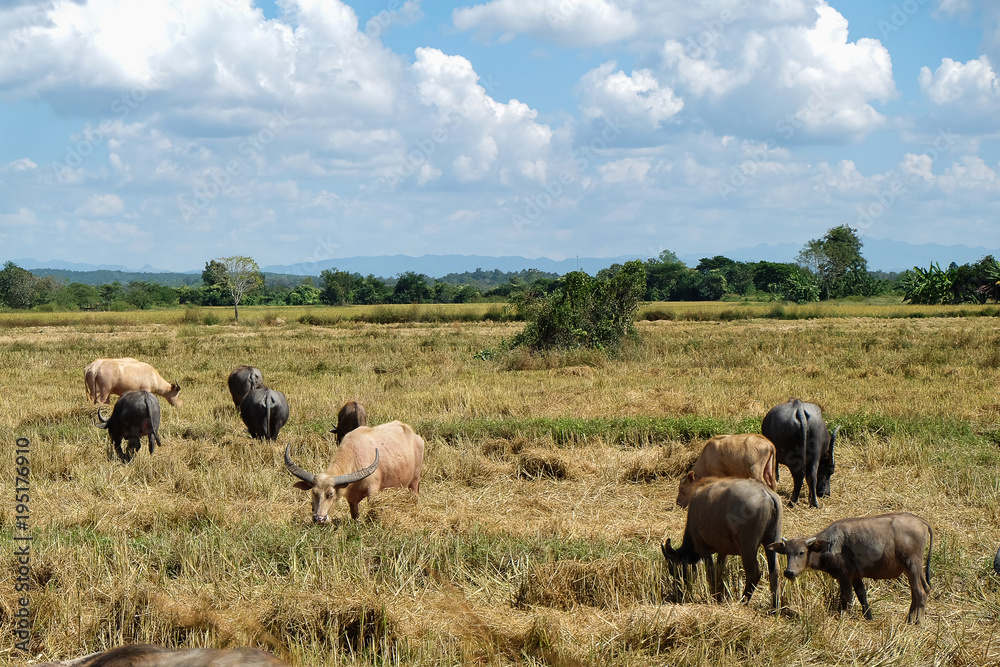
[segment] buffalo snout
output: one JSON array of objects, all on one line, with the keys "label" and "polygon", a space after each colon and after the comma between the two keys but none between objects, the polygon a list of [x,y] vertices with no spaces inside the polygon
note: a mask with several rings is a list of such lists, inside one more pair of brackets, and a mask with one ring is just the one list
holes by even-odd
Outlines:
[{"label": "buffalo snout", "polygon": [[790,569],[786,569],[783,574],[788,579],[794,581],[798,575],[799,574]]}]

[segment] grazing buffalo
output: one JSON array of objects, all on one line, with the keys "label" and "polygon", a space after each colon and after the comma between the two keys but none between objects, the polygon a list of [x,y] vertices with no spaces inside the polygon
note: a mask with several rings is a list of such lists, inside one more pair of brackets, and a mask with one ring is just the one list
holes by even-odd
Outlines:
[{"label": "grazing buffalo", "polygon": [[410,426],[397,420],[375,427],[362,426],[345,435],[332,462],[324,473],[312,474],[297,466],[292,460],[287,445],[285,453],[285,464],[288,471],[300,480],[293,487],[311,492],[313,520],[316,524],[330,522],[329,513],[341,496],[348,502],[352,519],[359,518],[359,502],[373,496],[383,489],[393,487],[407,487],[418,495],[424,448],[424,441]]},{"label": "grazing buffalo", "polygon": [[348,401],[341,408],[338,413],[337,425],[330,432],[335,433],[338,445],[347,434],[360,426],[368,426],[367,413],[363,405],[356,401]]},{"label": "grazing buffalo", "polygon": [[[107,430],[116,453],[123,462],[129,462],[141,446],[141,438],[148,435],[148,444],[150,455],[154,452],[154,444],[161,444],[157,431],[158,431],[161,414],[158,399],[148,391],[128,391],[123,394],[115,404],[109,418],[105,421],[98,407],[98,428]],[[127,447],[124,453],[121,448],[122,439],[127,440]]]},{"label": "grazing buffalo", "polygon": [[880,579],[891,579],[905,573],[909,581],[911,592],[911,603],[906,622],[918,624],[921,610],[925,607],[930,585],[930,554],[933,539],[931,527],[927,521],[910,513],[895,513],[871,517],[849,518],[836,521],[812,537],[780,541],[766,546],[767,551],[785,554],[788,562],[784,575],[792,581],[808,568],[824,571],[840,583],[840,612],[848,611],[853,601],[853,593],[857,595],[866,619],[872,619],[863,578]]},{"label": "grazing buffalo", "polygon": [[280,430],[287,421],[289,416],[289,407],[285,396],[282,392],[266,387],[262,387],[249,392],[240,403],[240,414],[252,437],[260,439],[276,440]]},{"label": "grazing buffalo", "polygon": [[[85,381],[88,385],[88,396],[95,403],[109,403],[110,394],[121,395],[128,391],[144,390],[162,396],[173,406],[178,406],[182,403],[178,395],[181,387],[175,382],[168,382],[149,364],[130,358],[96,360],[85,368]],[[88,378],[88,373],[93,375],[93,386]]]},{"label": "grazing buffalo", "polygon": [[228,381],[228,386],[233,400],[236,407],[239,408],[241,402],[245,396],[253,390],[264,387],[261,371],[257,368],[245,365],[240,365],[229,374]]},{"label": "grazing buffalo", "polygon": [[175,650],[147,644],[124,645],[108,651],[95,653],[79,658],[54,662],[38,663],[30,667],[288,667],[288,664],[268,653],[254,648],[212,649],[183,649]]},{"label": "grazing buffalo", "polygon": [[821,409],[812,403],[805,403],[798,399],[792,399],[771,409],[763,419],[762,434],[775,445],[777,463],[786,465],[791,473],[794,484],[790,500],[793,504],[798,502],[803,480],[808,484],[810,507],[818,507],[817,497],[827,497],[830,493],[830,478],[835,469],[834,451],[837,429],[831,435],[823,419]]},{"label": "grazing buffalo", "polygon": [[[740,554],[746,577],[746,585],[743,596],[744,603],[749,602],[761,576],[757,555],[759,546],[770,544],[780,538],[782,522],[782,503],[774,492],[755,480],[735,478],[703,478],[692,494],[682,544],[676,551],[671,546],[669,538],[660,548],[668,564],[693,565],[704,558],[710,587],[716,600],[722,596],[720,581],[727,556]],[[777,556],[772,552],[765,551],[773,608],[779,608]],[[713,564],[712,554],[718,554],[717,562]]]},{"label": "grazing buffalo", "polygon": [[86,366],[84,370],[85,380],[85,389],[88,400],[97,405],[97,399],[98,393],[96,384],[97,380],[97,371],[104,362],[109,361],[138,362],[138,360],[131,358],[121,358],[117,359],[109,358],[103,358],[95,360]]},{"label": "grazing buffalo", "polygon": [[687,507],[694,489],[698,480],[707,477],[734,477],[754,479],[766,485],[772,490],[776,490],[776,459],[775,448],[769,440],[758,434],[740,434],[715,436],[705,444],[692,469],[681,481],[676,502],[680,507]]}]

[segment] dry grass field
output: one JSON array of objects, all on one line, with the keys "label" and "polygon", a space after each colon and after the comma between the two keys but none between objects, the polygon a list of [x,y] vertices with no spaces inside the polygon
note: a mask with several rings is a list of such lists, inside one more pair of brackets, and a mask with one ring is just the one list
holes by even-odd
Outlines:
[{"label": "dry grass field", "polygon": [[[793,665],[980,665],[1000,663],[1000,579],[992,571],[992,557],[1000,543],[1000,396],[1000,320],[994,317],[905,317],[905,307],[837,306],[828,317],[797,320],[677,317],[638,323],[642,339],[613,361],[591,351],[549,356],[491,353],[522,324],[450,321],[446,310],[436,323],[368,324],[313,308],[325,325],[301,324],[302,311],[241,309],[242,325],[232,325],[228,312],[0,314],[0,560],[0,664],[24,665],[36,659],[70,657],[134,641],[181,647],[258,645],[296,665]],[[671,581],[658,548],[662,539],[681,539],[686,513],[674,504],[678,480],[710,433],[758,431],[766,410],[795,396],[821,404],[829,423],[841,426],[832,492],[819,509],[785,508],[784,535],[809,535],[837,518],[905,510],[928,518],[933,527],[932,592],[921,627],[904,625],[910,595],[905,580],[869,583],[875,621],[863,621],[858,607],[838,618],[836,584],[815,572],[782,584],[783,611],[769,615],[765,584],[748,607],[738,604],[743,569],[731,558],[728,577],[736,599],[720,605],[709,601],[703,577],[688,588]],[[420,496],[393,489],[362,505],[361,521],[352,522],[344,505],[332,526],[312,526],[307,494],[295,490],[281,460],[286,442],[306,469],[323,469],[335,448],[330,429],[339,406],[349,398],[363,402],[373,423],[399,418],[412,424],[427,442]],[[95,408],[85,400],[82,368],[96,357],[142,358],[182,385],[180,408],[162,402],[161,447],[125,466],[109,458],[107,434],[94,427]],[[14,440],[31,440],[31,656],[14,651]],[[241,362],[261,367],[267,384],[287,394],[292,414],[275,445],[251,441],[232,404],[224,379]],[[783,468],[778,493],[787,500],[792,480]]]}]

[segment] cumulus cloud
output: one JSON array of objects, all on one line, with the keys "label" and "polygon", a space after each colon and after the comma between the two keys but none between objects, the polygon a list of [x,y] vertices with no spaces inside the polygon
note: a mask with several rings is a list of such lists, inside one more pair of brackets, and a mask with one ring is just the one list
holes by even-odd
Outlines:
[{"label": "cumulus cloud", "polygon": [[1000,84],[989,58],[985,56],[963,63],[955,61],[950,58],[944,58],[940,66],[933,73],[927,66],[920,70],[919,81],[922,90],[932,102],[940,106],[952,106],[969,111],[982,111],[995,110],[1000,102]]},{"label": "cumulus cloud", "polygon": [[0,227],[24,228],[37,226],[39,221],[34,211],[30,210],[26,207],[21,207],[16,212],[10,213],[0,213]]},{"label": "cumulus cloud", "polygon": [[684,106],[684,101],[675,96],[670,87],[662,87],[652,72],[647,69],[634,70],[631,75],[626,75],[613,60],[585,74],[577,87],[581,109],[587,118],[602,117],[612,119],[619,115],[625,122],[638,121],[654,129],[679,112]]},{"label": "cumulus cloud", "polygon": [[694,49],[678,40],[666,40],[662,50],[663,65],[669,78],[664,77],[695,111],[712,119],[721,129],[739,129],[759,135],[766,132],[778,140],[796,142],[816,138],[831,140],[855,140],[882,126],[886,119],[871,105],[873,101],[887,102],[897,95],[889,53],[878,40],[865,38],[850,42],[846,18],[824,2],[817,2],[813,24],[776,26],[764,30],[739,33],[733,30],[725,38]]}]

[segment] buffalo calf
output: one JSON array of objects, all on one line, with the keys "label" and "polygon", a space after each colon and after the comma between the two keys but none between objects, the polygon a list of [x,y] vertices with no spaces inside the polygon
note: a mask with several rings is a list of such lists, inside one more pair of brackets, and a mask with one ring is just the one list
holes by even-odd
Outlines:
[{"label": "buffalo calf", "polygon": [[340,443],[347,434],[361,426],[368,426],[366,410],[363,405],[356,401],[348,401],[341,408],[338,413],[337,425],[330,431],[335,434],[337,442]]},{"label": "buffalo calf", "polygon": [[[107,430],[116,453],[123,462],[129,462],[141,446],[141,438],[148,435],[148,444],[150,455],[154,452],[154,442],[161,445],[158,432],[161,413],[158,399],[148,391],[130,391],[123,393],[114,406],[108,419],[104,420],[99,407],[97,412],[98,422],[97,427]],[[123,438],[128,444],[125,452],[120,448]]]},{"label": "buffalo calf", "polygon": [[930,553],[932,546],[932,531],[928,521],[909,513],[894,513],[871,517],[849,518],[836,521],[812,537],[780,541],[767,545],[767,551],[785,554],[787,559],[786,577],[793,580],[809,568],[826,572],[840,583],[840,612],[849,610],[855,593],[861,604],[865,618],[871,620],[872,616],[863,579],[892,579],[906,573],[911,588],[911,603],[906,622],[918,624],[920,613],[925,607],[930,585]]},{"label": "buffalo calf", "polygon": [[[758,547],[771,543],[780,538],[782,522],[782,503],[776,494],[761,483],[754,480],[734,478],[703,478],[691,496],[682,544],[676,551],[671,546],[669,538],[660,548],[669,565],[694,565],[704,558],[710,587],[715,598],[721,598],[720,581],[727,556],[740,554],[746,577],[743,601],[748,604],[762,575],[757,558]],[[779,605],[777,557],[774,553],[765,551],[773,608],[778,609]],[[718,554],[716,563],[712,562],[712,554]]]}]

